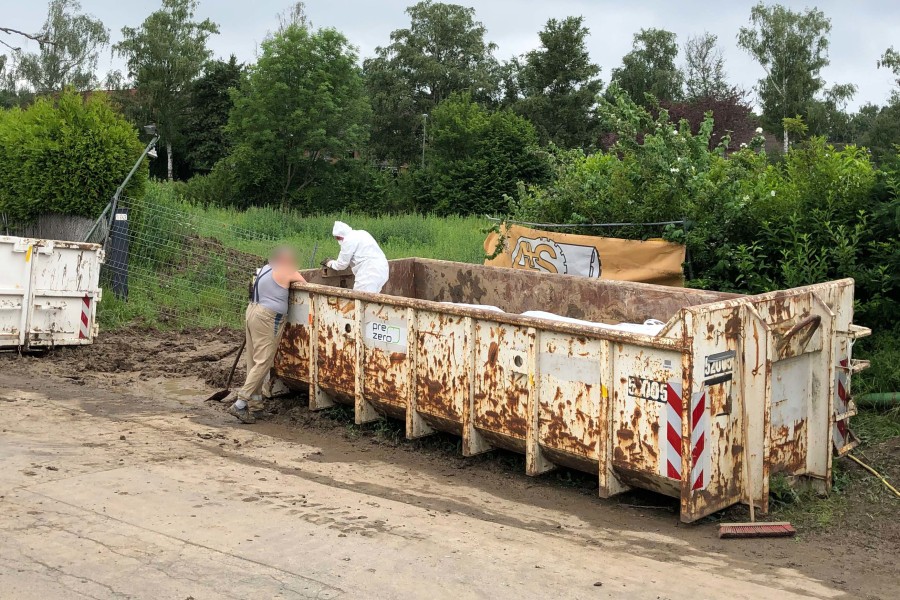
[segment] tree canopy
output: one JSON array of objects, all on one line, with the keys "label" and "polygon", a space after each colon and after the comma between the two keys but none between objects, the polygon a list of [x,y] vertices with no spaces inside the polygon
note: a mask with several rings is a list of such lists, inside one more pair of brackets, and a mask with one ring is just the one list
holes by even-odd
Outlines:
[{"label": "tree canopy", "polygon": [[493,55],[497,45],[486,41],[486,27],[475,19],[474,8],[425,0],[406,9],[411,21],[409,27],[392,31],[390,45],[376,49],[376,56],[365,61],[364,68],[373,108],[372,152],[378,157],[403,161],[409,160],[416,156],[421,138],[415,132],[423,130],[423,115],[428,113],[440,102],[455,92],[467,92],[477,101],[489,101],[497,95],[499,78],[498,65]]},{"label": "tree canopy", "polygon": [[647,105],[646,95],[649,94],[659,100],[679,100],[682,96],[683,74],[676,64],[678,54],[677,35],[664,29],[650,28],[642,30],[634,35],[632,50],[622,58],[622,66],[612,71],[612,81],[640,105]]},{"label": "tree canopy", "polygon": [[41,44],[37,52],[17,52],[18,74],[38,93],[58,92],[68,85],[80,91],[92,89],[97,83],[96,71],[99,53],[109,42],[109,31],[100,20],[81,12],[81,5],[75,0],[50,0],[47,18],[42,29],[48,43]]},{"label": "tree canopy", "polygon": [[194,17],[198,4],[197,0],[162,0],[162,8],[150,14],[138,28],[126,27],[122,29],[123,40],[114,46],[114,50],[125,58],[129,73],[138,92],[142,96],[151,117],[156,123],[166,145],[169,179],[173,179],[173,141],[181,134],[189,96],[188,91],[191,83],[199,74],[203,65],[212,56],[206,42],[212,34],[218,33],[218,26],[210,20],[196,21]]},{"label": "tree canopy", "polygon": [[[763,124],[771,131],[783,130],[782,123],[785,118],[798,116],[806,118],[811,102],[826,83],[820,75],[821,69],[829,64],[828,54],[830,21],[821,10],[814,8],[807,9],[803,12],[796,12],[778,4],[768,6],[760,2],[751,9],[750,25],[741,28],[738,37],[738,44],[754,57],[766,72],[766,76],[758,81],[758,92],[762,107]],[[785,129],[785,146],[790,138]]]},{"label": "tree canopy", "polygon": [[234,105],[227,129],[235,147],[225,166],[231,169],[242,191],[263,205],[277,200],[285,207],[293,199],[298,201],[305,188],[315,181],[318,170],[329,160],[339,160],[362,148],[367,139],[370,109],[355,51],[343,35],[331,28],[313,30],[301,24],[290,24],[264,41],[258,63],[248,68],[248,75],[234,95]]},{"label": "tree canopy", "polygon": [[201,75],[191,83],[189,90],[190,102],[189,110],[185,114],[183,133],[187,161],[194,172],[209,172],[218,160],[226,156],[230,148],[230,142],[224,130],[233,104],[231,91],[239,87],[244,66],[237,62],[236,56],[232,55],[228,61],[218,60],[210,61],[205,64]]},{"label": "tree canopy", "polygon": [[518,112],[528,118],[535,126],[543,143],[552,142],[562,147],[586,147],[594,143],[597,134],[596,121],[592,113],[602,86],[599,76],[600,68],[591,61],[585,43],[590,31],[584,26],[582,17],[569,17],[560,21],[551,18],[539,35],[541,43],[540,47],[525,54],[518,78],[518,88],[523,96],[516,106]]},{"label": "tree canopy", "polygon": [[509,199],[515,192],[519,181],[531,183],[544,181],[550,173],[546,158],[539,148],[535,129],[529,121],[508,110],[490,111],[477,103],[466,92],[449,97],[434,109],[424,173],[420,183],[424,184],[419,195],[420,207],[441,214],[462,214],[507,213],[509,208]]},{"label": "tree canopy", "polygon": [[718,45],[718,39],[716,35],[705,32],[702,34],[689,38],[684,46],[685,64],[685,99],[689,101],[708,98],[722,100],[732,95],[735,91],[727,80],[722,52]]}]

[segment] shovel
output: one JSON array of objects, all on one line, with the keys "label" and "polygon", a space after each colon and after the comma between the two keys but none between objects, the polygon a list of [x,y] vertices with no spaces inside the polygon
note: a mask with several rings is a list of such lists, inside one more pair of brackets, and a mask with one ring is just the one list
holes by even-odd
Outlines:
[{"label": "shovel", "polygon": [[206,400],[209,402],[218,402],[227,397],[230,393],[230,388],[236,368],[246,344],[246,338],[241,344],[237,351],[236,355],[227,379],[225,388],[214,393]]}]

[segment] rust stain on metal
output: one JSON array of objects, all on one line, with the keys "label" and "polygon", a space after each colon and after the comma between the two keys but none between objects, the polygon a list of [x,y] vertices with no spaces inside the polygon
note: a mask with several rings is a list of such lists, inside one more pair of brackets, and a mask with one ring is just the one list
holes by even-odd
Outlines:
[{"label": "rust stain on metal", "polygon": [[806,449],[806,419],[800,419],[789,425],[774,427],[771,432],[770,453],[770,462],[773,473],[797,474],[802,473],[805,467]]},{"label": "rust stain on metal", "polygon": [[274,364],[275,374],[280,377],[284,377],[297,381],[309,381],[309,328],[304,324],[297,324],[288,322],[285,326],[284,332],[277,351]]},{"label": "rust stain on metal", "polygon": [[368,349],[367,347],[364,362],[365,375],[363,389],[364,397],[378,407],[382,404],[391,405],[405,410],[408,391],[408,375],[406,369],[406,355],[394,352],[390,354],[378,348]]},{"label": "rust stain on metal", "polygon": [[821,324],[821,316],[804,314],[794,323],[787,323],[788,329],[775,328],[775,344],[778,358],[782,359],[796,356],[802,353],[818,330]]},{"label": "rust stain on metal", "polygon": [[[682,519],[691,521],[742,498],[744,447],[739,402],[772,386],[773,364],[804,351],[808,361],[819,360],[818,347],[831,348],[835,342],[816,336],[823,329],[810,312],[825,303],[834,307],[836,332],[849,329],[848,281],[751,297],[574,278],[557,278],[521,271],[411,259],[392,263],[392,278],[382,295],[365,294],[319,285],[321,277],[298,287],[321,302],[316,339],[320,386],[337,395],[353,395],[358,377],[364,398],[385,414],[403,415],[411,401],[424,421],[437,430],[464,432],[484,448],[498,446],[521,452],[536,442],[548,461],[615,476],[622,483],[681,497]],[[752,450],[768,469],[804,476],[809,468],[806,439],[818,431],[819,423],[782,411],[786,424],[771,427],[772,398],[751,398],[765,405],[758,415],[770,434],[770,448]],[[520,316],[521,311],[550,307],[566,316],[610,323],[657,318],[670,321],[659,337],[602,330],[578,324],[549,322]],[[275,370],[294,381],[309,378],[310,330],[290,323],[280,347]],[[374,317],[395,324],[398,313],[413,321],[408,328],[410,356],[385,343],[372,346],[359,330]],[[713,384],[702,367],[707,358],[727,351],[736,353],[758,378],[737,379]],[[701,393],[706,394],[708,454],[693,455],[691,402]],[[701,488],[693,487],[692,461],[709,466]],[[499,306],[505,313],[436,302],[448,301]],[[677,466],[681,476],[666,476],[667,458]],[[679,404],[666,395],[673,385],[679,388]],[[674,418],[668,413],[676,403],[684,408]],[[806,388],[819,395],[825,386],[811,384]],[[354,312],[355,301],[367,311],[362,317]],[[767,338],[775,342],[775,356],[769,354]],[[786,382],[785,399],[796,396]],[[358,356],[356,343],[366,340]],[[364,373],[356,373],[360,356]]]},{"label": "rust stain on metal", "polygon": [[461,431],[463,404],[468,395],[470,371],[466,352],[467,346],[465,336],[461,328],[462,319],[451,315],[429,315],[427,319],[420,319],[419,328],[416,334],[417,362],[416,384],[417,404],[419,412],[433,423],[446,429],[451,426],[453,432]]},{"label": "rust stain on metal", "polygon": [[483,327],[476,325],[476,345],[478,349],[487,348],[486,356],[482,356],[483,367],[478,376],[474,398],[475,404],[475,426],[480,429],[491,431],[499,437],[500,445],[508,445],[511,437],[523,441],[527,436],[528,412],[528,377],[522,372],[513,370],[514,360],[523,353],[521,349],[526,346],[524,329],[497,326]]},{"label": "rust stain on metal", "polygon": [[355,309],[354,300],[337,299],[338,305],[335,312],[323,311],[318,320],[319,327],[317,355],[318,382],[321,387],[337,392],[351,395],[355,394],[356,364],[356,338],[352,335],[353,327],[346,315],[354,316]]},{"label": "rust stain on metal", "polygon": [[560,387],[556,388],[552,401],[542,401],[540,405],[539,425],[540,431],[540,442],[542,446],[586,458],[596,460],[597,424],[594,418],[584,411],[583,407],[589,403],[590,386],[584,386],[576,395],[574,400],[563,400],[564,392]]}]

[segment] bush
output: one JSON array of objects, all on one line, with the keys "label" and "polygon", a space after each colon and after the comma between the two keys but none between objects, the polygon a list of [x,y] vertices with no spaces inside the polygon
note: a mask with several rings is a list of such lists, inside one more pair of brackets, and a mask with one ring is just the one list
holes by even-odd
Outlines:
[{"label": "bush", "polygon": [[[15,220],[27,221],[42,213],[55,213],[88,217],[97,217],[141,154],[143,147],[135,130],[123,117],[115,112],[102,94],[92,94],[88,100],[68,89],[55,100],[43,98],[24,110],[13,109],[0,112],[0,210]],[[143,165],[129,183],[126,194],[137,196],[142,195],[147,176],[147,167]]]},{"label": "bush", "polygon": [[[564,223],[644,222],[687,219],[687,227],[668,227],[667,238],[686,243],[689,254],[688,274],[693,286],[752,294],[846,277],[856,278],[857,321],[877,327],[891,326],[900,306],[900,157],[877,172],[866,150],[850,145],[838,150],[820,138],[812,138],[789,151],[780,161],[770,164],[756,139],[746,148],[726,157],[721,147],[710,150],[708,143],[713,121],[709,117],[694,135],[685,121],[672,125],[665,110],[655,117],[626,98],[620,97],[601,106],[600,117],[616,134],[616,143],[606,152],[585,155],[580,152],[562,152],[553,156],[557,179],[550,185],[520,186],[514,214],[523,220]],[[604,233],[626,237],[646,237],[660,230],[622,228]]]},{"label": "bush", "polygon": [[296,197],[293,205],[304,214],[319,214],[344,210],[356,213],[373,214],[381,214],[414,211],[412,199],[412,175],[404,170],[395,172],[391,170],[381,168],[364,159],[345,159],[332,164],[322,165],[315,183]]},{"label": "bush", "polygon": [[417,204],[422,211],[433,211],[441,215],[462,214],[507,213],[509,209],[509,197],[515,194],[518,182],[546,182],[550,173],[545,153],[539,149],[537,135],[531,122],[506,110],[491,112],[477,104],[467,95],[454,95],[437,106],[432,113],[432,121],[428,134],[430,144],[427,155],[426,167],[417,177]]}]

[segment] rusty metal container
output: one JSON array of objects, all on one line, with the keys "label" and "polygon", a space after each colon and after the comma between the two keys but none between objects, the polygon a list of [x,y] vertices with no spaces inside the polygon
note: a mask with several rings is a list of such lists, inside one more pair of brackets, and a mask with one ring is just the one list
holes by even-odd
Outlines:
[{"label": "rusty metal container", "polygon": [[[357,424],[387,416],[405,420],[407,438],[417,438],[439,430],[462,436],[462,452],[466,457],[501,447],[525,454],[527,474],[538,475],[561,465],[598,474],[600,497],[608,497],[632,488],[642,488],[679,498],[681,521],[690,522],[731,505],[751,500],[766,512],[770,478],[778,474],[826,493],[831,486],[832,455],[848,452],[856,442],[846,424],[855,410],[850,394],[850,376],[867,365],[851,359],[852,340],[870,332],[852,324],[854,281],[848,279],[754,296],[555,275],[415,258],[391,261],[391,278],[381,295],[352,291],[352,275],[306,271],[308,283],[292,287],[287,328],[275,364],[275,374],[291,387],[308,389],[312,410],[340,403],[354,405]],[[570,319],[609,324],[657,319],[666,323],[657,336],[521,315],[532,310],[550,311]]]}]

